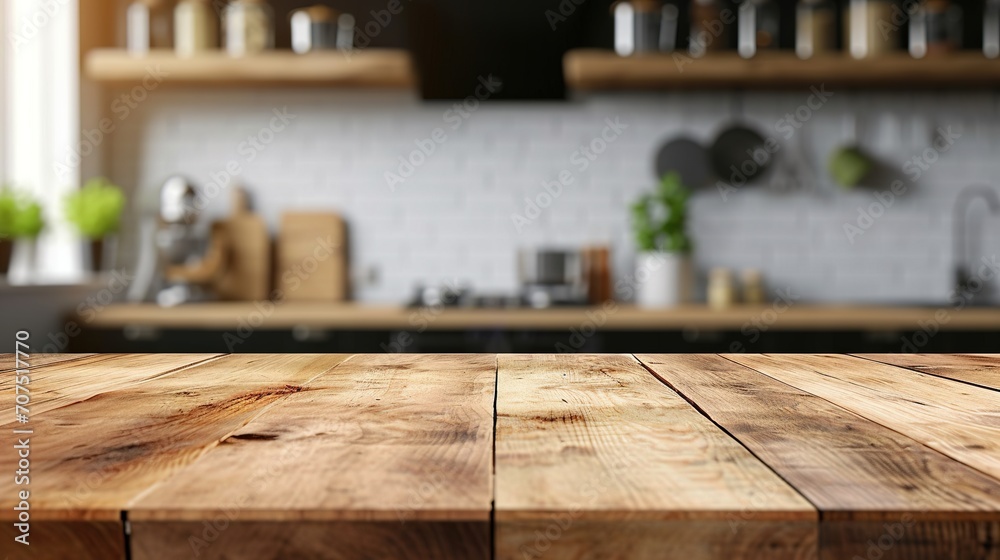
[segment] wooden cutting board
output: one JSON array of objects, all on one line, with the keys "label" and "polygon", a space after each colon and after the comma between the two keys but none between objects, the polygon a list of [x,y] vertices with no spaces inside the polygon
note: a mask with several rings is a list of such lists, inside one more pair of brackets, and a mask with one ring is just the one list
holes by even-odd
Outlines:
[{"label": "wooden cutting board", "polygon": [[346,233],[344,221],[338,214],[330,212],[289,212],[282,215],[276,250],[275,286],[282,292],[283,299],[289,301],[344,301],[348,295]]},{"label": "wooden cutting board", "polygon": [[271,247],[271,239],[265,222],[262,217],[251,212],[246,194],[242,189],[235,189],[233,196],[233,209],[231,217],[216,224],[224,230],[227,243],[226,260],[215,279],[212,287],[214,292],[220,299],[243,301],[268,299],[270,295]]}]

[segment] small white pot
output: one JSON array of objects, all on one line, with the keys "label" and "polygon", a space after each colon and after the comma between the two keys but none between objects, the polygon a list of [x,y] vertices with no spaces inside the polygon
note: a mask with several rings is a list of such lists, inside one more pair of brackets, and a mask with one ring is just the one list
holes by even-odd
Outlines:
[{"label": "small white pot", "polygon": [[659,308],[672,307],[690,301],[693,284],[692,268],[689,256],[677,253],[661,252],[642,252],[637,255],[635,276],[636,288],[636,304],[643,308]]}]

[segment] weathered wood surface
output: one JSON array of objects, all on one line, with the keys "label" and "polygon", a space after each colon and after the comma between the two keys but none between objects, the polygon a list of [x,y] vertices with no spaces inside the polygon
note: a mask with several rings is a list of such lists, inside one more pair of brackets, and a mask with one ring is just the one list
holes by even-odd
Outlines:
[{"label": "weathered wood surface", "polygon": [[[684,546],[689,559],[815,558],[816,510],[762,463],[655,378],[630,356],[554,356],[500,355],[497,368],[496,539],[497,558],[607,558],[602,551],[621,543],[616,533],[627,525],[641,537],[629,553],[617,552],[614,558],[662,558],[664,548],[694,537]],[[610,542],[594,548],[602,539]]]},{"label": "weathered wood surface", "polygon": [[1000,399],[995,391],[851,356],[833,355],[760,355],[738,354],[728,358],[792,386],[825,399],[860,416],[894,430],[994,478],[1000,479]]},{"label": "weathered wood surface", "polygon": [[[47,411],[90,398],[107,391],[120,389],[169,374],[173,372],[218,358],[221,355],[207,354],[152,354],[148,355],[128,354],[97,354],[66,361],[53,361],[41,366],[32,365],[27,369],[30,382],[27,386],[31,393],[30,416],[35,417]],[[8,422],[13,419],[14,409],[13,398],[0,404],[0,422]],[[17,377],[12,373],[0,378],[0,393],[13,392]]]},{"label": "weathered wood surface", "polygon": [[[300,390],[303,383],[346,359],[342,356],[271,356],[233,355],[152,378],[145,382],[95,394],[88,398],[31,418],[30,426],[34,431],[30,465],[35,475],[31,480],[33,518],[37,520],[118,520],[134,499],[157,483],[185,466],[251,420],[267,406]],[[0,520],[12,520],[15,489],[13,477],[0,477]],[[13,453],[0,454],[0,472],[14,473],[17,458]],[[19,424],[0,425],[5,437]]]},{"label": "weathered wood surface", "polygon": [[[866,558],[869,539],[876,543],[891,526],[891,557],[912,558],[917,551],[929,558],[980,558],[989,556],[965,554],[975,550],[986,551],[985,543],[968,537],[1000,523],[1000,482],[877,423],[871,422],[827,401],[716,355],[637,355],[651,371],[749,449],[818,508],[822,517],[821,552],[824,558],[839,559]],[[954,551],[963,551],[963,555],[947,556]]]},{"label": "weathered wood surface", "polygon": [[[413,558],[468,559],[489,557],[489,526],[492,496],[493,410],[496,364],[495,356],[361,355],[312,380],[305,388],[228,436],[219,446],[135,503],[129,512],[138,529],[133,537],[138,558],[189,558],[192,549],[181,527],[200,527],[204,520],[226,520],[225,541],[243,545],[235,548],[204,542],[199,558]],[[274,526],[294,529],[299,521],[306,521],[306,533],[323,536],[322,542],[277,545],[259,537],[261,522],[288,521]],[[338,550],[319,557],[312,551],[322,544]]]},{"label": "weathered wood surface", "polygon": [[857,354],[862,358],[897,366],[945,378],[972,384],[1000,391],[1000,354]]},{"label": "weathered wood surface", "polygon": [[[992,383],[1000,356],[610,355],[206,355],[56,355],[32,364],[32,548],[13,548],[13,477],[0,475],[0,558],[126,558],[138,560],[175,558],[248,559],[486,558],[747,560],[948,559],[1000,560],[1000,398]],[[0,378],[1,409],[13,408],[13,368]],[[11,449],[12,410],[0,428],[0,449]],[[14,472],[17,456],[0,452],[0,472]],[[122,513],[133,527],[127,545]]]}]

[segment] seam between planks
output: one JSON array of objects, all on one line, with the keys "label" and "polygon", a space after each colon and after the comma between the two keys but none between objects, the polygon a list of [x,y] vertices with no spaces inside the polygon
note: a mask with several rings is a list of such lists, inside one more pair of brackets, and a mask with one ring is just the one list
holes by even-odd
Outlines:
[{"label": "seam between planks", "polygon": [[740,445],[758,461],[793,490],[798,495],[811,506],[817,514],[817,531],[823,518],[823,512],[820,507],[806,496],[793,484],[783,476],[726,428],[719,423],[699,405],[667,380],[659,376],[646,364],[634,354],[629,355],[638,363],[655,379],[678,395],[700,414],[711,422],[730,438]]},{"label": "seam between planks", "polygon": [[[894,427],[878,421],[859,411],[853,411],[831,400],[800,387],[795,386],[748,365],[742,364],[725,356],[718,354],[722,358],[742,367],[745,367],[778,382],[822,400],[853,415],[880,426],[933,452],[973,470],[988,478],[1000,481],[1000,477],[985,471],[960,459],[933,447]],[[839,380],[854,386],[861,386],[853,382],[841,379],[833,375],[816,371],[821,375]],[[857,357],[849,354],[835,354],[843,356]],[[768,354],[759,354],[764,357]],[[881,364],[883,362],[873,362]]]},{"label": "seam between planks", "polygon": [[845,355],[882,365],[904,370],[910,372],[932,376],[943,380],[988,390],[1000,392],[1000,387],[994,387],[980,384],[965,380],[957,379],[942,375],[929,371],[925,371],[919,370],[914,367],[897,364],[874,359],[864,356],[856,354],[845,354]]},{"label": "seam between planks", "polygon": [[491,475],[491,482],[492,492],[489,519],[489,536],[490,556],[491,560],[496,560],[497,555],[496,546],[496,535],[497,531],[496,518],[496,502],[497,486],[496,470],[497,448],[498,406],[499,382],[499,354],[494,354],[494,360],[495,364],[494,373],[493,428],[492,464]]},{"label": "seam between planks", "polygon": [[[290,393],[278,397],[271,403],[259,409],[258,413],[253,415],[249,419],[206,447],[194,458],[182,468],[148,486],[145,490],[135,495],[129,502],[126,510],[121,511],[122,515],[127,516],[130,508],[144,498],[167,480],[172,478],[182,471],[190,467],[230,436],[258,418],[264,413],[296,393]],[[301,384],[303,388],[320,377],[339,367],[353,358],[358,354],[352,354],[345,359],[333,366],[318,373]]]}]

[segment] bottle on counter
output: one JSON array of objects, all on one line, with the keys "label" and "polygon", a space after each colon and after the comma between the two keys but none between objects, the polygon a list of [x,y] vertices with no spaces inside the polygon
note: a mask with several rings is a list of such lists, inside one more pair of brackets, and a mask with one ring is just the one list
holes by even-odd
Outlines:
[{"label": "bottle on counter", "polygon": [[947,0],[924,0],[910,18],[909,33],[909,52],[915,58],[922,58],[929,55],[947,54],[961,47],[962,23],[962,16],[961,9]]},{"label": "bottle on counter", "polygon": [[780,17],[778,5],[775,0],[743,0],[739,7],[738,18],[738,53],[744,58],[751,58],[760,50],[778,49],[779,45],[779,37]]},{"label": "bottle on counter", "polygon": [[735,292],[732,272],[727,268],[720,267],[711,269],[709,273],[707,291],[707,299],[709,307],[716,309],[724,309],[732,306],[735,300]]},{"label": "bottle on counter", "polygon": [[197,53],[216,49],[218,45],[218,22],[209,0],[180,0],[175,8],[174,31],[175,39],[174,44],[177,55],[183,57],[190,57]]},{"label": "bottle on counter", "polygon": [[844,29],[846,49],[853,58],[859,59],[878,56],[897,49],[900,42],[900,37],[897,26],[884,24],[893,21],[894,16],[893,3],[888,0],[849,0],[844,15]]},{"label": "bottle on counter", "polygon": [[832,0],[800,0],[796,10],[796,55],[802,59],[807,59],[819,54],[832,53],[836,48],[836,8]]},{"label": "bottle on counter", "polygon": [[231,56],[237,57],[259,53],[272,48],[274,40],[273,25],[274,18],[272,8],[263,0],[233,0],[226,8],[224,15],[225,45],[227,53]]}]

